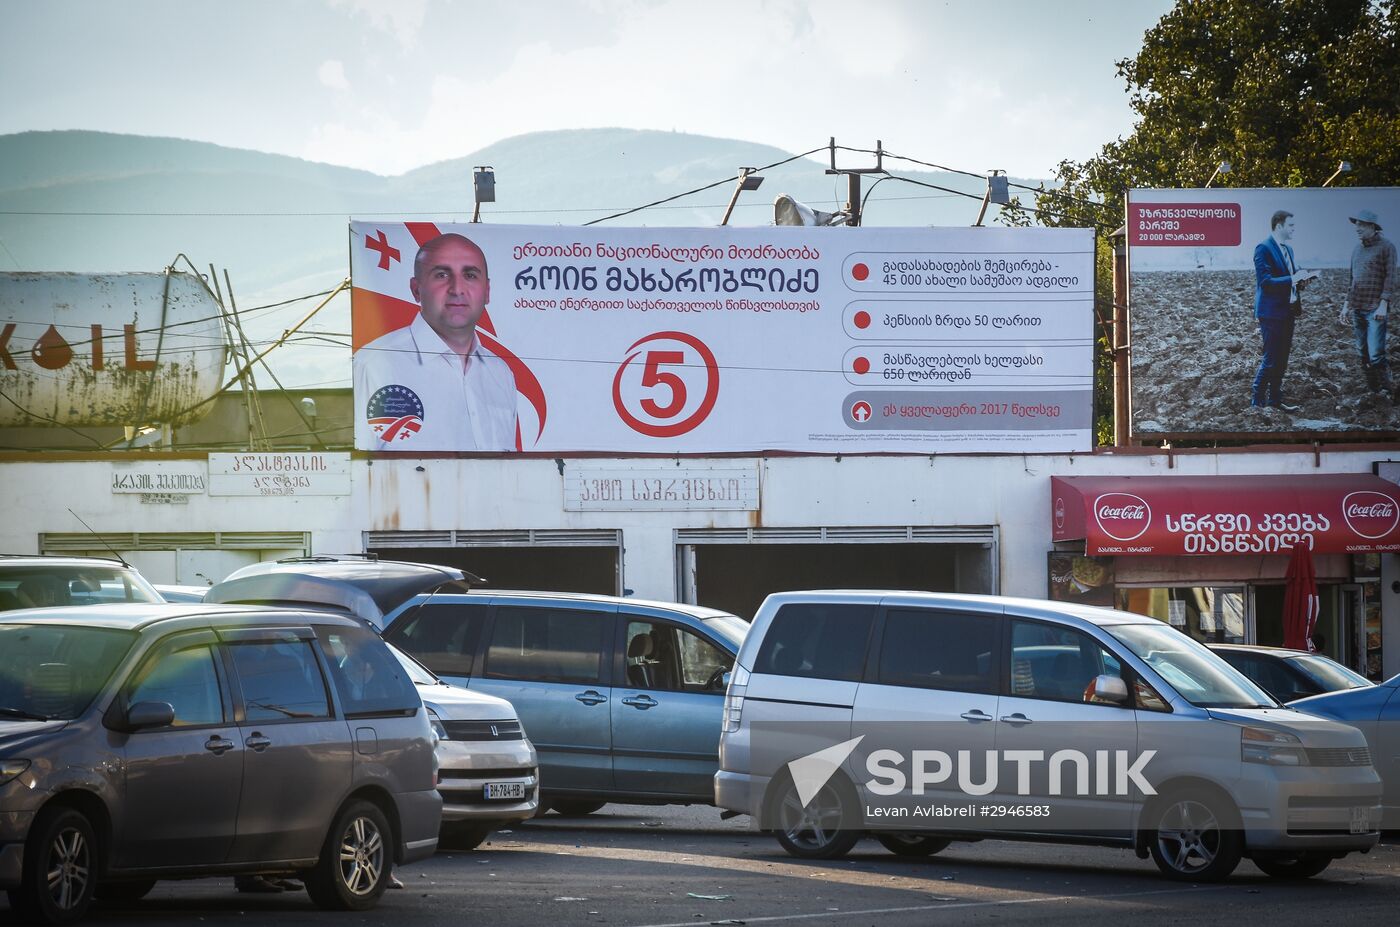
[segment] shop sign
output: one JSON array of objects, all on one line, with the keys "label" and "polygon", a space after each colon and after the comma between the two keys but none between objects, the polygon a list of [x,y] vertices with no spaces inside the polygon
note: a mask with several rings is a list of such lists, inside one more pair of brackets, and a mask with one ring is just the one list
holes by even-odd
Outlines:
[{"label": "shop sign", "polygon": [[750,511],[758,509],[758,481],[755,467],[685,468],[671,467],[650,469],[642,468],[570,469],[566,474],[564,493],[564,509],[570,511]]},{"label": "shop sign", "polygon": [[150,461],[131,464],[114,464],[110,479],[110,491],[115,494],[202,494],[206,492],[207,482],[206,466],[201,462],[179,461]]},{"label": "shop sign", "polygon": [[211,454],[209,458],[210,496],[307,496],[348,495],[350,491],[350,465],[348,453],[309,452],[228,453]]}]

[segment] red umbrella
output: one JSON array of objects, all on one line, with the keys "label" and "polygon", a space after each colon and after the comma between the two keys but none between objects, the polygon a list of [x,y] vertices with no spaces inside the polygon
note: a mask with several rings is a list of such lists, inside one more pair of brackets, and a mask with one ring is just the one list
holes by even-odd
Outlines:
[{"label": "red umbrella", "polygon": [[1319,604],[1313,560],[1309,548],[1301,544],[1293,547],[1286,575],[1286,584],[1283,608],[1284,647],[1310,651],[1315,650],[1312,640],[1319,612]]}]

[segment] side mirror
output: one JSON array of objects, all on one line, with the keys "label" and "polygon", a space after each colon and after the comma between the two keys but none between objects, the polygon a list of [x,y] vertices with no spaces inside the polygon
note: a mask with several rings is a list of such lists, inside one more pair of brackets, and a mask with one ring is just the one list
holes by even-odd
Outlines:
[{"label": "side mirror", "polygon": [[1121,677],[1109,675],[1099,675],[1094,679],[1085,695],[1085,702],[1106,703],[1120,705],[1125,705],[1130,701],[1127,686]]},{"label": "side mirror", "polygon": [[726,691],[727,691],[732,680],[732,671],[725,671],[721,677],[721,688]]},{"label": "side mirror", "polygon": [[127,712],[126,719],[126,728],[131,731],[171,725],[175,719],[175,715],[173,707],[170,703],[161,701],[143,701],[132,705]]}]

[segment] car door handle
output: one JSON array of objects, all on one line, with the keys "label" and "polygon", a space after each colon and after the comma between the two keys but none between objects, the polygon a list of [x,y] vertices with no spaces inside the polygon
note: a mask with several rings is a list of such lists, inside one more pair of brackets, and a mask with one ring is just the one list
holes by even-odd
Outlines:
[{"label": "car door handle", "polygon": [[1017,712],[1000,718],[1000,722],[1011,724],[1015,726],[1021,726],[1034,723],[1022,713]]},{"label": "car door handle", "polygon": [[624,698],[621,700],[624,705],[628,705],[642,710],[646,710],[659,704],[657,700],[645,695],[637,695]]},{"label": "car door handle", "polygon": [[991,716],[979,710],[973,710],[962,714],[961,713],[960,717],[970,722],[980,722],[994,720]]},{"label": "car door handle", "polygon": [[262,752],[273,743],[270,739],[258,733],[255,733],[245,740],[245,745],[256,752]]},{"label": "car door handle", "polygon": [[587,690],[575,696],[576,700],[588,705],[595,705],[607,701],[607,697],[594,690]]},{"label": "car door handle", "polygon": [[235,744],[232,740],[224,739],[216,734],[206,741],[204,745],[205,749],[217,755],[221,755],[225,752],[233,748]]}]

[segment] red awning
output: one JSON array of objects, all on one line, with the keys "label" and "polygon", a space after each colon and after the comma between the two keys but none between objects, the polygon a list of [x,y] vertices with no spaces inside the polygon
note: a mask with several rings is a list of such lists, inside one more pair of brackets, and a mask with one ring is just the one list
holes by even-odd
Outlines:
[{"label": "red awning", "polygon": [[1051,477],[1053,540],[1085,540],[1088,555],[1157,555],[1280,554],[1301,543],[1316,553],[1400,552],[1400,486],[1375,476],[1360,474],[1245,476]]}]

